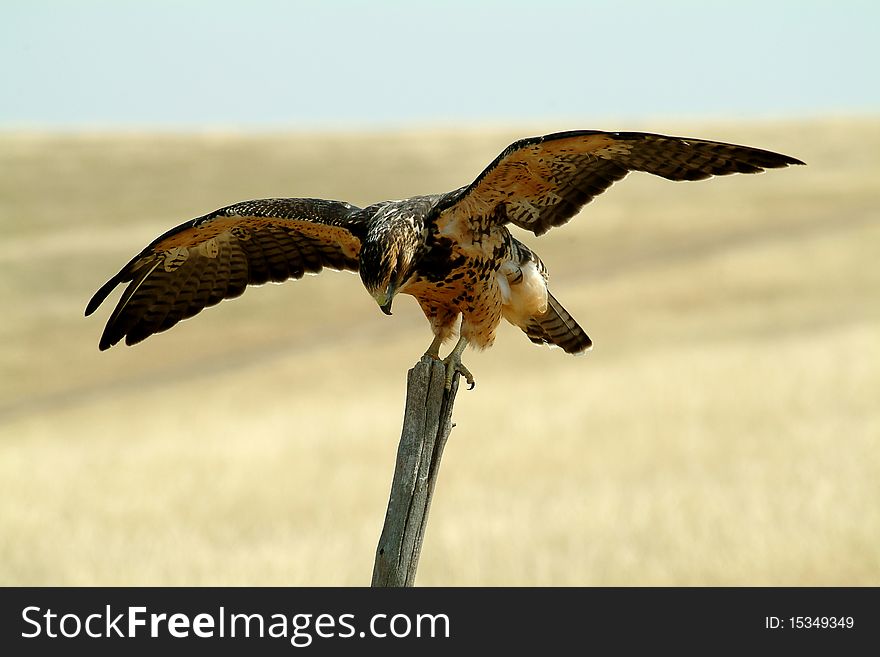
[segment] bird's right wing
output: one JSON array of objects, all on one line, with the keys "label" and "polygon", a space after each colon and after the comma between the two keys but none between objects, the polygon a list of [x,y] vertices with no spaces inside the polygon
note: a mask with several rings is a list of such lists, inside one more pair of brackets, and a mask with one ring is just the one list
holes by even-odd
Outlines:
[{"label": "bird's right wing", "polygon": [[347,203],[314,199],[264,199],[238,203],[182,224],[157,238],[99,289],[87,305],[85,315],[92,314],[118,284],[129,283],[108,321],[98,346],[103,351],[125,338],[126,344],[132,345],[183,320],[224,299],[240,296],[248,286],[302,277],[306,273],[318,273],[325,267],[342,270],[358,271],[362,223],[357,213],[359,209]]}]

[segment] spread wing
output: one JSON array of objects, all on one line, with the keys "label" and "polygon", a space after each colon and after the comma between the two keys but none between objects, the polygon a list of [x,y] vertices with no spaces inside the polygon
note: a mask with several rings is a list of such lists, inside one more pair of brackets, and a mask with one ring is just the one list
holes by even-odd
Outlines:
[{"label": "spread wing", "polygon": [[356,208],[347,203],[314,199],[264,199],[237,203],[184,223],[160,236],[135,257],[115,276],[102,286],[88,303],[85,314],[92,314],[115,287],[123,282],[128,285],[108,321],[99,344],[102,351],[125,339],[126,344],[132,345],[185,319],[222,300],[240,296],[248,286],[302,277],[306,273],[316,273],[325,268],[358,271],[361,227]]},{"label": "spread wing", "polygon": [[735,173],[757,173],[766,169],[804,163],[794,158],[765,150],[724,143],[646,133],[586,131],[572,131],[520,140],[509,146],[468,186],[449,194],[439,205],[441,227],[451,221],[467,221],[473,226],[484,226],[488,223],[511,223],[540,235],[572,218],[583,206],[631,171],[642,171],[676,181],[695,180]]}]

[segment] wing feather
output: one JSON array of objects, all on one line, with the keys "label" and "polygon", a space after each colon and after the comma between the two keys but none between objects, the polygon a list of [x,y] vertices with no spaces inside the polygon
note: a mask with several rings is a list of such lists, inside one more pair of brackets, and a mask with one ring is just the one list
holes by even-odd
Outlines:
[{"label": "wing feather", "polygon": [[92,314],[118,284],[129,283],[107,323],[98,347],[104,350],[124,339],[127,344],[135,344],[223,300],[241,295],[248,286],[302,277],[306,273],[318,273],[325,267],[357,272],[363,225],[357,208],[346,203],[313,199],[264,199],[235,204],[182,224],[157,238],[99,289],[87,305],[86,315]]},{"label": "wing feather", "polygon": [[540,235],[551,228],[565,223],[578,213],[583,206],[632,171],[642,171],[676,181],[695,180],[736,173],[757,173],[766,169],[804,163],[794,158],[765,150],[732,144],[647,133],[586,131],[573,131],[520,140],[508,147],[468,186],[447,195],[438,205],[440,228],[450,222],[465,222],[478,226],[491,222],[512,223]]}]

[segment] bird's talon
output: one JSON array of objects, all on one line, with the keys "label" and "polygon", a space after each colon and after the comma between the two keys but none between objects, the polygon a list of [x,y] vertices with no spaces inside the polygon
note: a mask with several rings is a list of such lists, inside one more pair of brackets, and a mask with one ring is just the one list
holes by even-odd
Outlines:
[{"label": "bird's talon", "polygon": [[469,390],[475,389],[475,379],[468,369],[461,363],[460,359],[453,358],[451,355],[442,361],[446,364],[446,376],[445,387],[447,390],[451,389],[452,382],[456,373],[458,373],[465,377]]},{"label": "bird's talon", "polygon": [[459,361],[458,366],[458,371],[464,376],[466,381],[468,385],[468,390],[474,389],[475,385],[475,380],[474,378],[467,368],[465,368]]}]

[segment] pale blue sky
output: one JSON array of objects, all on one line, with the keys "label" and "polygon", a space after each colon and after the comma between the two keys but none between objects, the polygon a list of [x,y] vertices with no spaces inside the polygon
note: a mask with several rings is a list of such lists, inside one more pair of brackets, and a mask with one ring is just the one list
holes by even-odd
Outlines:
[{"label": "pale blue sky", "polygon": [[880,112],[880,3],[875,0],[666,0],[661,2],[596,0],[473,1],[421,2],[417,1],[197,0],[0,0],[0,127],[327,127],[356,127],[604,118],[673,117],[768,117]]}]

